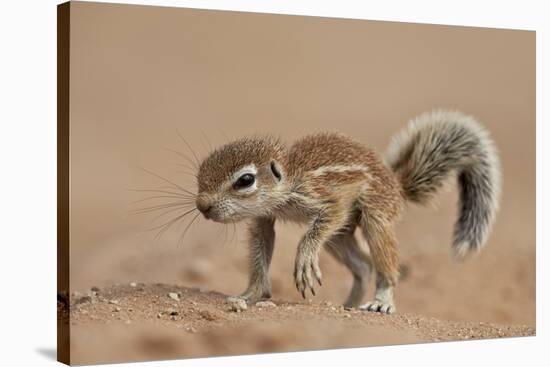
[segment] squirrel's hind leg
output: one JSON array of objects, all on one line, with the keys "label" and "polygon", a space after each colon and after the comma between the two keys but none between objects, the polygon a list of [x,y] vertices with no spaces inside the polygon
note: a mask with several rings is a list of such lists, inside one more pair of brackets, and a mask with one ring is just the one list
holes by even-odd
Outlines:
[{"label": "squirrel's hind leg", "polygon": [[366,303],[358,308],[369,311],[385,313],[393,313],[396,309],[394,301],[394,287],[396,286],[399,275],[399,266],[396,240],[392,223],[373,216],[366,212],[361,219],[361,227],[364,235],[369,245],[370,252],[377,276],[375,297],[373,301]]},{"label": "squirrel's hind leg", "polygon": [[364,251],[360,249],[359,245],[353,234],[353,230],[345,233],[339,234],[330,239],[325,246],[328,252],[336,258],[336,260],[346,266],[351,272],[353,276],[353,284],[349,295],[343,307],[358,307],[364,299],[372,267],[370,258]]}]

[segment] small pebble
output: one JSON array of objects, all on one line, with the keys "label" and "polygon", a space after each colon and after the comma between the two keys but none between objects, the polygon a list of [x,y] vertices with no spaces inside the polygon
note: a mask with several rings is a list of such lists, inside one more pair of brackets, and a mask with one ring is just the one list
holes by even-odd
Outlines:
[{"label": "small pebble", "polygon": [[179,296],[178,293],[170,292],[169,294],[168,292],[168,297],[172,299],[177,301],[179,300]]},{"label": "small pebble", "polygon": [[131,282],[130,285],[130,287],[137,287],[137,283],[133,282]]},{"label": "small pebble", "polygon": [[117,300],[108,300],[110,301],[107,303],[111,304],[115,304],[115,305],[119,304],[119,301]]}]

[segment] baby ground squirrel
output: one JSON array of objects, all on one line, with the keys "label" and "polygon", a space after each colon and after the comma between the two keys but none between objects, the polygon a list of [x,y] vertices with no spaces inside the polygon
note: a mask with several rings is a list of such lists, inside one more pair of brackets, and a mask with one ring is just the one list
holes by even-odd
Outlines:
[{"label": "baby ground squirrel", "polygon": [[[303,297],[308,287],[315,296],[315,282],[321,283],[321,270],[318,262],[319,252],[323,247],[350,270],[353,276],[353,286],[344,306],[384,313],[395,312],[394,291],[399,273],[398,253],[394,226],[402,211],[406,200],[417,203],[425,204],[442,185],[445,178],[456,172],[460,191],[459,214],[454,231],[453,251],[458,258],[482,247],[493,223],[498,206],[500,191],[499,160],[493,143],[487,132],[471,117],[458,112],[434,111],[417,116],[390,144],[383,162],[374,151],[339,133],[319,133],[304,137],[288,148],[278,139],[271,137],[243,138],[227,144],[213,151],[200,165],[198,173],[198,192],[195,205],[205,218],[224,223],[249,220],[250,271],[248,289],[238,297],[250,302],[271,297],[271,286],[268,274],[275,241],[274,222],[278,220],[306,223],[308,227],[298,246],[294,270],[295,285]],[[376,271],[376,290],[373,302],[362,304],[371,269]],[[370,254],[364,253],[353,236],[357,226],[369,245]]]}]

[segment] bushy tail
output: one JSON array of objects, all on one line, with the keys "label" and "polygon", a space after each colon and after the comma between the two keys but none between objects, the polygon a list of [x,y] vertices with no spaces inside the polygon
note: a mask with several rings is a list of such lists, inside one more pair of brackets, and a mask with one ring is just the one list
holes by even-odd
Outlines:
[{"label": "bushy tail", "polygon": [[446,111],[433,111],[419,116],[411,121],[408,127],[395,137],[390,144],[386,156],[386,162],[400,179],[406,199],[421,204],[429,200],[442,185],[445,178],[453,173],[457,174],[460,188],[459,217],[455,225],[453,246],[454,254],[460,259],[472,250],[479,250],[486,240],[498,209],[501,185],[500,178],[500,165],[495,146],[488,133],[475,119],[458,112]]}]

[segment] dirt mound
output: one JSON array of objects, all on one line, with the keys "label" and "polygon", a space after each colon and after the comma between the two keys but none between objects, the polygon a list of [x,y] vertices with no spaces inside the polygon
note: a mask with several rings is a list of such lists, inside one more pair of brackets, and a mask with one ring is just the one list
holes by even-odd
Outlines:
[{"label": "dirt mound", "polygon": [[[58,305],[71,324],[73,363],[112,362],[191,357],[228,355],[368,346],[535,335],[535,329],[527,326],[505,326],[480,322],[450,322],[409,314],[382,315],[353,309],[349,310],[329,302],[315,303],[309,300],[300,303],[277,300],[250,305],[243,312],[234,312],[225,300],[225,295],[196,288],[189,288],[160,284],[131,283],[102,289],[96,288],[86,292],[74,292],[70,298],[61,296]],[[71,304],[70,312],[66,312],[66,304]]]}]

